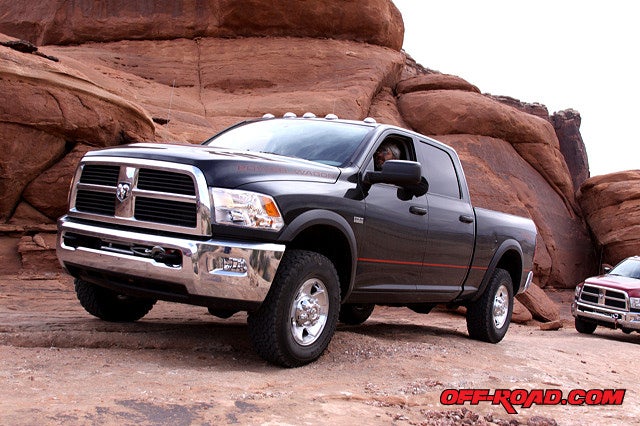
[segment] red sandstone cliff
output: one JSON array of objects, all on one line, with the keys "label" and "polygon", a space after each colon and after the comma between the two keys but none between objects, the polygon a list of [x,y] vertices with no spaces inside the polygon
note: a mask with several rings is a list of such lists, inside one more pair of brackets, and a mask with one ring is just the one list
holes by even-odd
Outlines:
[{"label": "red sandstone cliff", "polygon": [[[579,114],[572,112],[549,117],[544,106],[523,104],[509,98],[488,96],[462,78],[427,71],[402,52],[403,22],[397,9],[389,0],[345,1],[339,6],[321,1],[283,2],[259,0],[217,1],[94,2],[90,1],[12,2],[0,0],[0,51],[0,192],[0,218],[6,231],[19,232],[39,223],[52,223],[64,212],[69,179],[81,155],[89,149],[143,140],[194,143],[239,120],[271,113],[312,111],[319,115],[334,113],[344,118],[359,119],[367,116],[414,129],[454,146],[462,158],[475,205],[533,217],[540,232],[534,280],[541,286],[570,287],[597,270],[598,244],[616,249],[605,250],[605,262],[614,263],[620,256],[640,253],[640,239],[613,233],[597,223],[599,202],[584,201],[590,193],[595,200],[628,197],[632,182],[619,194],[613,186],[587,185],[579,204],[574,192],[588,176],[588,163],[579,133]],[[11,49],[13,37],[36,43],[39,49]],[[637,209],[639,197],[630,197],[628,208]],[[619,205],[612,203],[606,212],[611,215]],[[596,238],[593,242],[586,217]]]}]

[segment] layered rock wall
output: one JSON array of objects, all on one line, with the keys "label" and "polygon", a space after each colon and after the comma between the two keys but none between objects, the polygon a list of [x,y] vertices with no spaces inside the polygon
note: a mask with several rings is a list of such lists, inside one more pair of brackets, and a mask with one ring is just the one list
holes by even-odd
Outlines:
[{"label": "layered rock wall", "polygon": [[53,0],[44,2],[0,0],[0,33],[17,36],[39,45],[75,45],[91,42],[110,42],[124,40],[172,40],[182,38],[276,37],[329,38],[358,41],[400,50],[403,42],[404,28],[401,14],[390,0],[342,0],[339,5],[320,0],[285,1],[279,0],[162,0],[139,1],[119,0],[102,1],[88,0]]},{"label": "layered rock wall", "polygon": [[[329,2],[310,1],[280,2],[254,0],[228,1],[126,2],[54,1],[43,4],[32,1],[16,2],[0,1],[0,32],[38,43],[38,51],[0,46],[0,174],[0,221],[17,227],[53,221],[66,210],[66,194],[73,171],[83,153],[90,149],[137,141],[174,141],[193,144],[237,121],[270,113],[314,111],[318,116],[333,112],[343,118],[360,119],[368,116],[427,134],[455,147],[463,162],[475,205],[533,217],[540,233],[535,260],[536,284],[568,288],[597,270],[597,254],[581,210],[586,211],[596,238],[606,246],[616,245],[620,235],[600,239],[603,228],[593,224],[598,203],[576,202],[575,188],[582,183],[589,164],[562,147],[567,140],[575,148],[583,147],[575,113],[550,118],[541,104],[523,104],[511,98],[486,95],[464,79],[427,70],[402,52],[403,21],[394,5],[388,0]],[[0,35],[0,44],[14,39]],[[587,186],[582,197],[593,190]]]}]

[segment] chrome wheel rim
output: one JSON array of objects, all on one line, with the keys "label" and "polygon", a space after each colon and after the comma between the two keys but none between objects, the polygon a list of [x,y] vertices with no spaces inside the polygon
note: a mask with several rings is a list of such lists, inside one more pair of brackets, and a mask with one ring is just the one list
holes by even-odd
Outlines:
[{"label": "chrome wheel rim", "polygon": [[505,285],[501,285],[496,292],[493,303],[493,311],[492,309],[494,325],[497,330],[503,327],[507,320],[509,309],[509,293],[507,288]]},{"label": "chrome wheel rim", "polygon": [[320,337],[327,322],[329,307],[329,299],[325,284],[317,278],[313,278],[306,281],[301,285],[293,301],[290,313],[291,334],[296,342],[304,347],[313,344]]}]

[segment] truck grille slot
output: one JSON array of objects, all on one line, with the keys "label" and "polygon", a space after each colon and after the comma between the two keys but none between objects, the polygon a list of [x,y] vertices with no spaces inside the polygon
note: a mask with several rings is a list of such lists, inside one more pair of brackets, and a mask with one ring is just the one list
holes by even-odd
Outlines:
[{"label": "truck grille slot", "polygon": [[197,223],[197,209],[195,204],[182,202],[142,197],[137,197],[135,205],[135,219],[172,225],[187,227],[195,227]]},{"label": "truck grille slot", "polygon": [[115,194],[88,190],[78,189],[76,197],[76,210],[83,212],[111,216],[115,215]]},{"label": "truck grille slot", "polygon": [[161,170],[149,169],[140,169],[138,176],[138,183],[137,185],[139,189],[185,195],[196,195],[193,179],[188,175]]},{"label": "truck grille slot", "polygon": [[613,290],[602,287],[586,284],[585,283],[580,298],[581,300],[588,303],[617,309],[628,310],[627,298],[627,294],[622,291]]},{"label": "truck grille slot", "polygon": [[81,178],[80,179],[80,183],[102,185],[116,187],[118,183],[119,170],[119,166],[105,165],[86,165],[83,169]]}]

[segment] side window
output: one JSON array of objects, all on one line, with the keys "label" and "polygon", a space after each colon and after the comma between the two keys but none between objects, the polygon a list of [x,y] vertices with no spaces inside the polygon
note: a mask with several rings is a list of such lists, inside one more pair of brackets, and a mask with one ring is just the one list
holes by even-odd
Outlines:
[{"label": "side window", "polygon": [[387,134],[377,146],[372,159],[376,170],[380,170],[383,163],[388,160],[394,159],[415,161],[415,153],[412,138],[397,134]]},{"label": "side window", "polygon": [[458,178],[453,161],[448,153],[441,149],[423,142],[421,144],[421,161],[423,165],[423,169],[429,184],[429,193],[441,195],[456,198],[460,198],[460,190]]}]

